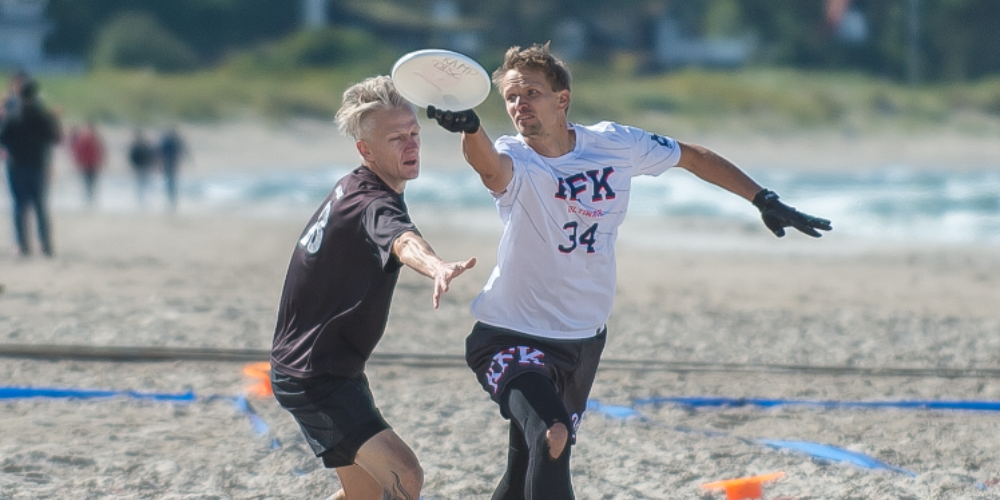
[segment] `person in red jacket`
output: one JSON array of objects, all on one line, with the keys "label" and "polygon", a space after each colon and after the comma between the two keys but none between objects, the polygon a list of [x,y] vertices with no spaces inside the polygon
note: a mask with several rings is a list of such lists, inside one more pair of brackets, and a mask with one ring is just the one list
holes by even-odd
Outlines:
[{"label": "person in red jacket", "polygon": [[95,189],[98,175],[103,166],[105,155],[105,149],[103,140],[94,123],[90,121],[81,129],[75,129],[70,136],[70,148],[75,163],[82,176],[84,183],[87,205],[93,207],[95,198]]}]

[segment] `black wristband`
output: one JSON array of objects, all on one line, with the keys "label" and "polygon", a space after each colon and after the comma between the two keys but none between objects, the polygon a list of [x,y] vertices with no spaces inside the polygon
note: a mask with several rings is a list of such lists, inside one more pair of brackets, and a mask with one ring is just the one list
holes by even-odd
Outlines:
[{"label": "black wristband", "polygon": [[752,204],[760,210],[763,211],[770,202],[778,200],[779,196],[774,192],[767,189],[763,189],[757,193],[752,200]]}]

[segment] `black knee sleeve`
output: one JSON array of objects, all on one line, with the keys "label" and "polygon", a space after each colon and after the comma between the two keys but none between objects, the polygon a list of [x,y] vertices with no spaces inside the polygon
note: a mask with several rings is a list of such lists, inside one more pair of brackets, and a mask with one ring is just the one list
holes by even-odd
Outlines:
[{"label": "black knee sleeve", "polygon": [[511,422],[509,428],[509,442],[507,468],[503,477],[495,490],[491,500],[524,500],[525,483],[529,466],[529,449],[522,432],[516,422]]},{"label": "black knee sleeve", "polygon": [[[525,373],[510,382],[501,398],[501,411],[503,415],[519,423],[524,424],[533,416],[541,419],[547,429],[557,422],[563,423],[572,435],[572,424],[568,413],[558,393],[550,380],[541,374],[531,373]],[[528,432],[522,424],[521,428],[527,436]]]},{"label": "black knee sleeve", "polygon": [[[550,426],[558,422],[566,426],[568,436],[572,435],[572,425],[567,412],[552,383],[544,376],[534,373],[521,375],[509,384],[501,400],[501,410],[512,419],[511,445],[507,472],[493,498],[523,498],[527,500],[571,500],[573,496],[569,467],[571,443],[569,437],[562,452],[556,460],[550,457],[546,434]],[[520,432],[515,434],[515,425]],[[526,446],[527,454],[521,451]]]}]

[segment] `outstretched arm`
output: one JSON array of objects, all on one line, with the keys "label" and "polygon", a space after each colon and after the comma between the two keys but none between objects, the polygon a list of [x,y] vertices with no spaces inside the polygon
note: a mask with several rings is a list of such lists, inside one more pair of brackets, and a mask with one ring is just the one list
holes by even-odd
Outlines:
[{"label": "outstretched arm", "polygon": [[456,112],[438,109],[430,105],[427,109],[427,117],[433,119],[446,130],[462,134],[462,149],[466,160],[480,176],[482,182],[490,190],[496,193],[501,193],[508,187],[513,175],[513,162],[509,156],[497,152],[494,148],[491,140],[481,126],[479,118],[473,110],[460,111]]},{"label": "outstretched arm", "polygon": [[764,223],[777,237],[785,236],[785,227],[793,227],[805,234],[815,237],[822,236],[817,230],[832,231],[831,221],[803,213],[779,201],[777,194],[760,186],[733,163],[705,147],[693,144],[679,142],[681,149],[681,161],[679,165],[703,180],[719,186],[752,202],[760,211]]},{"label": "outstretched arm", "polygon": [[679,166],[689,171],[701,179],[716,185],[742,197],[751,202],[755,195],[764,188],[758,184],[734,164],[720,155],[702,146],[690,143],[678,142],[681,147],[681,161]]},{"label": "outstretched arm", "polygon": [[441,294],[448,291],[451,280],[460,275],[466,270],[475,266],[477,260],[473,257],[463,262],[446,262],[439,258],[427,242],[415,232],[407,231],[396,238],[393,244],[393,254],[405,265],[434,280],[434,288],[432,302],[434,309],[438,308]]}]

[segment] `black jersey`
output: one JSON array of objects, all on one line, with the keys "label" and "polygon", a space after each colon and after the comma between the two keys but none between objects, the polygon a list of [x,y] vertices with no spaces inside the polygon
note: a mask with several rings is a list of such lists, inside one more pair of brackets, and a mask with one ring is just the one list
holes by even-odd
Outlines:
[{"label": "black jersey", "polygon": [[402,194],[394,192],[371,170],[360,167],[340,180],[309,221],[293,252],[285,280],[271,353],[272,367],[288,375],[304,378],[326,374],[353,376],[362,372],[366,361],[383,334],[388,316],[390,303],[401,265],[391,250],[396,237],[407,231],[419,232],[409,218]]},{"label": "black jersey", "polygon": [[61,135],[58,122],[54,115],[37,102],[31,102],[25,104],[17,116],[5,123],[0,123],[0,146],[5,147],[9,155],[8,168],[31,170],[38,170],[48,166],[51,153],[51,147],[58,143]]}]

